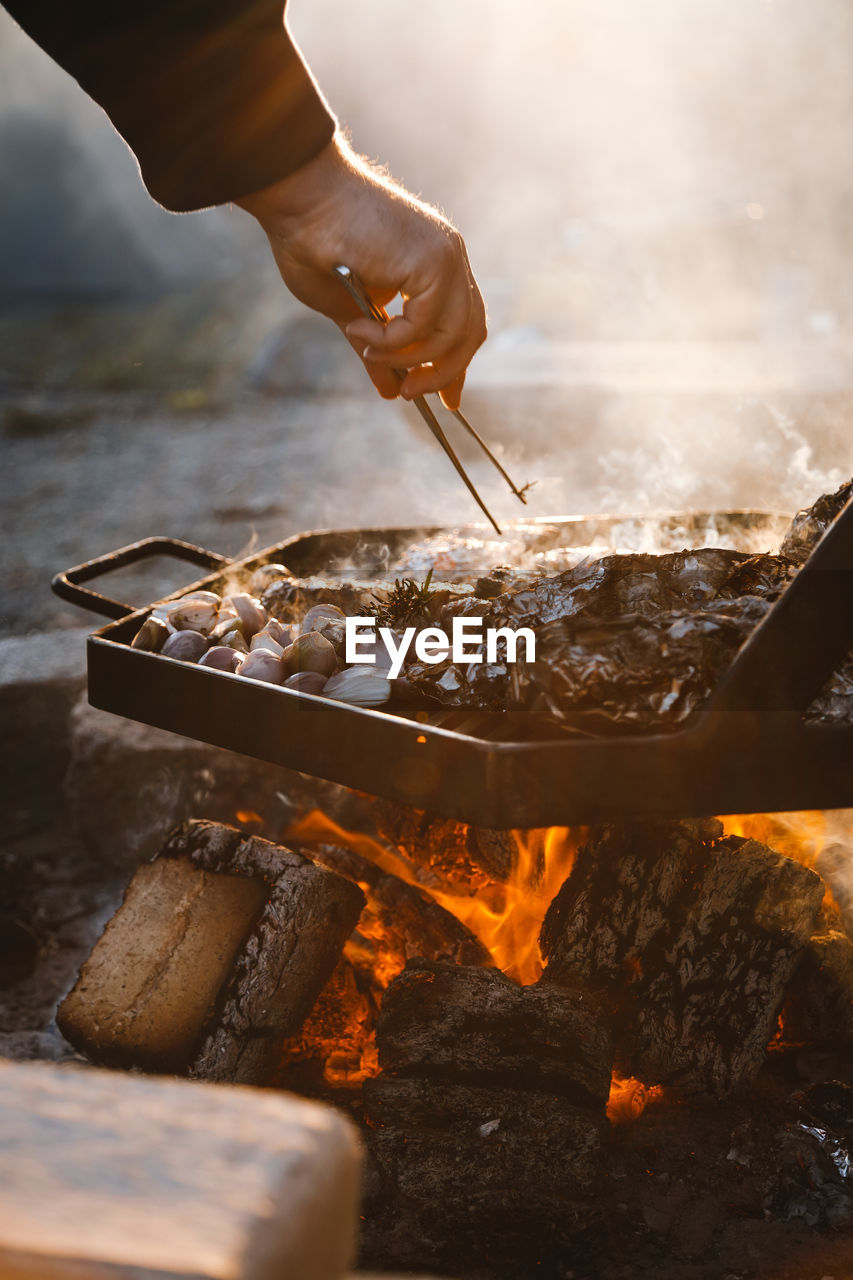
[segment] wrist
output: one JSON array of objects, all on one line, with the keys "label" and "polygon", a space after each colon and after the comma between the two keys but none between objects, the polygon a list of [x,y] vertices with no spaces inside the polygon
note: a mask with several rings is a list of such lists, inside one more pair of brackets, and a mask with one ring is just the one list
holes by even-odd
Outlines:
[{"label": "wrist", "polygon": [[337,131],[324,148],[301,167],[269,187],[240,199],[237,203],[256,218],[268,233],[284,235],[292,221],[299,220],[339,193],[342,185],[356,173],[355,157],[342,135]]}]

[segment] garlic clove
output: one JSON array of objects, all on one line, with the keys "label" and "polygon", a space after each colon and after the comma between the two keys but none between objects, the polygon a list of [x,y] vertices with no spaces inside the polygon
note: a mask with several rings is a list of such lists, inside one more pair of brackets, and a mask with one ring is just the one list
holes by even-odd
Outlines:
[{"label": "garlic clove", "polygon": [[243,624],[235,613],[221,618],[213,628],[210,633],[211,639],[216,640],[234,631],[239,632],[245,641],[246,638],[243,629]]},{"label": "garlic clove", "polygon": [[301,621],[300,630],[302,634],[315,630],[320,631],[323,620],[344,620],[346,616],[340,608],[333,604],[319,603],[308,609]]},{"label": "garlic clove", "polygon": [[249,645],[250,652],[263,649],[274,654],[280,658],[284,652],[285,646],[277,642],[272,636],[266,628],[256,633],[252,638]]},{"label": "garlic clove", "polygon": [[170,608],[167,615],[167,620],[177,631],[190,630],[206,634],[216,625],[219,606],[218,600],[213,601],[191,598],[179,601]]},{"label": "garlic clove", "polygon": [[313,694],[321,694],[327,682],[327,678],[317,671],[302,671],[288,677],[284,682],[284,687],[298,691]]},{"label": "garlic clove", "polygon": [[239,619],[226,619],[213,628],[210,634],[211,641],[216,645],[226,646],[242,653],[248,653],[249,647]]},{"label": "garlic clove", "polygon": [[263,628],[268,620],[268,615],[257,600],[246,592],[232,594],[224,598],[223,604],[229,606],[235,610],[241,622],[243,631],[247,639],[251,638],[255,633]]},{"label": "garlic clove", "polygon": [[188,662],[197,662],[206,651],[208,647],[208,639],[200,633],[192,630],[181,630],[173,633],[167,638],[160,652],[164,656]]},{"label": "garlic clove", "polygon": [[323,696],[358,706],[367,707],[380,706],[389,700],[391,691],[391,682],[386,676],[369,671],[364,668],[350,667],[333,676],[327,681],[323,691]]},{"label": "garlic clove", "polygon": [[159,652],[163,646],[171,631],[167,624],[151,614],[144,622],[132,640],[131,647],[142,651]]},{"label": "garlic clove", "polygon": [[235,649],[220,645],[214,645],[203,654],[198,663],[199,666],[207,667],[217,670],[229,672],[235,672],[240,664],[241,656]]},{"label": "garlic clove", "polygon": [[238,674],[254,679],[276,684],[281,684],[284,677],[284,667],[281,657],[263,649],[259,649],[246,655],[242,660],[238,668]]},{"label": "garlic clove", "polygon": [[262,631],[267,632],[280,646],[285,647],[291,643],[294,638],[293,629],[290,625],[284,624],[274,617],[269,617]]},{"label": "garlic clove", "polygon": [[301,671],[316,671],[329,677],[338,667],[336,652],[332,644],[316,631],[310,631],[298,637],[284,652],[284,659],[289,674]]}]

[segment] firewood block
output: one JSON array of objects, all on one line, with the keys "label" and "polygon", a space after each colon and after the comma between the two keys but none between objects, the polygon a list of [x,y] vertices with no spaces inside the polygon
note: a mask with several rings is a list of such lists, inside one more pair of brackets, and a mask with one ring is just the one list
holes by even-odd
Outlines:
[{"label": "firewood block", "polygon": [[0,1270],[4,1280],[81,1280],[85,1277],[195,1277],[200,1280],[266,1280],[273,1275],[303,1280],[340,1280],[352,1256],[359,1188],[359,1149],[352,1126],[336,1111],[284,1094],[51,1065],[4,1063],[0,1065]]},{"label": "firewood block", "polygon": [[612,1057],[608,1025],[599,1005],[582,987],[520,987],[495,969],[413,960],[386,991],[377,1025],[377,1045],[383,1073],[363,1085],[370,1162],[366,1208],[372,1240],[382,1240],[389,1259],[414,1266],[438,1263],[467,1273],[524,1276],[541,1266],[541,1249],[562,1255],[597,1216]]},{"label": "firewood block", "polygon": [[377,1028],[379,1063],[386,1071],[477,1082],[508,1081],[518,1088],[553,1090],[587,1105],[606,1104],[611,1081],[613,1055],[608,1023],[599,1002],[580,985],[566,990],[554,984],[521,987],[496,969],[414,960],[385,992]]},{"label": "firewood block", "polygon": [[414,957],[449,960],[461,965],[493,965],[489,952],[469,928],[431,897],[428,892],[382,869],[352,850],[326,843],[308,850],[313,860],[360,884],[367,894],[367,906],[359,922],[360,945],[371,954],[371,964],[386,984]]},{"label": "firewood block", "polygon": [[61,1031],[73,1045],[97,1063],[246,1083],[264,1083],[275,1068],[282,1040],[297,1033],[332,972],[363,905],[365,896],[356,885],[298,854],[217,823],[193,821],[176,828],[154,861],[138,869],[113,920],[109,923],[56,1016]]},{"label": "firewood block", "polygon": [[792,973],[815,927],[824,885],[812,871],[753,840],[721,836],[720,825],[652,822],[596,829],[578,855],[575,866],[547,914],[541,934],[542,951],[548,962],[543,980],[564,983],[574,976],[585,980],[608,1001],[614,1024],[617,1064],[624,1074],[652,1083],[671,1084],[684,1091],[722,1096],[750,1081],[761,1066]]},{"label": "firewood block", "polygon": [[588,1195],[600,1184],[602,1141],[607,1129],[603,1113],[572,1105],[554,1093],[448,1084],[438,1087],[432,1080],[382,1075],[365,1082],[364,1093],[372,1146],[403,1199],[430,1201],[443,1213],[462,1195],[461,1212],[468,1216],[479,1201],[486,1213],[501,1212],[493,1197],[500,1196],[519,1207],[544,1184],[559,1196]]},{"label": "firewood block", "polygon": [[539,1273],[545,1252],[570,1257],[573,1242],[599,1218],[606,1121],[603,1108],[577,1107],[558,1094],[505,1087],[488,1087],[382,1074],[363,1085],[369,1165],[365,1211],[374,1248],[398,1265],[417,1267],[440,1265],[456,1273],[515,1277]]}]

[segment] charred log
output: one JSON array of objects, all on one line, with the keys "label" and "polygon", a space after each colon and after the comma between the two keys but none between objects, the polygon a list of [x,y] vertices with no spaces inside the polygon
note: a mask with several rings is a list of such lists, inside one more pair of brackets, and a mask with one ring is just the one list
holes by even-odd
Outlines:
[{"label": "charred log", "polygon": [[485,947],[465,925],[421,889],[378,867],[355,852],[336,845],[325,844],[311,848],[311,855],[314,860],[360,885],[366,894],[367,902],[353,937],[352,955],[358,967],[377,980],[381,990],[415,957],[451,961],[461,965],[491,965],[491,958]]},{"label": "charred log", "polygon": [[683,1090],[721,1096],[749,1082],[761,1066],[791,974],[813,932],[824,889],[816,874],[753,840],[719,839],[719,824],[645,823],[597,830],[579,853],[573,870],[545,918],[540,944],[548,963],[543,982],[581,978],[604,997],[613,1017],[618,1069],[647,1083],[669,1083]]},{"label": "charred log", "polygon": [[377,1031],[379,1063],[388,1072],[484,1084],[500,1082],[521,1088],[556,1091],[588,1105],[607,1102],[613,1057],[607,1021],[598,1002],[584,988],[564,989],[556,985],[520,987],[497,970],[421,961],[411,962],[384,995]]},{"label": "charred log", "polygon": [[399,1265],[479,1267],[488,1275],[563,1274],[551,1269],[597,1216],[606,1123],[604,1108],[611,1072],[610,1035],[598,1004],[584,990],[517,986],[497,970],[422,962],[411,963],[385,994],[376,1032],[382,1075],[365,1082],[364,1099],[371,1173],[367,1206],[370,1240]]},{"label": "charred log", "polygon": [[387,800],[377,800],[374,809],[375,819],[382,835],[418,866],[429,870],[448,886],[465,886],[468,891],[489,883],[506,881],[512,873],[517,857],[517,842],[511,831],[474,827]]},{"label": "charred log", "polygon": [[365,1083],[364,1091],[369,1128],[366,1133],[370,1166],[366,1212],[372,1256],[400,1266],[449,1268],[453,1273],[516,1277],[522,1275],[565,1276],[565,1259],[581,1234],[601,1215],[598,1193],[601,1184],[606,1120],[595,1111],[571,1106],[562,1097],[510,1089],[489,1089],[383,1076]]},{"label": "charred log", "polygon": [[276,1063],[281,1040],[297,1032],[332,973],[365,899],[357,886],[289,850],[216,823],[199,821],[184,823],[169,837],[155,861],[138,869],[121,906],[96,946],[57,1016],[60,1029],[76,1047],[98,1062],[245,1083],[266,1083]]}]

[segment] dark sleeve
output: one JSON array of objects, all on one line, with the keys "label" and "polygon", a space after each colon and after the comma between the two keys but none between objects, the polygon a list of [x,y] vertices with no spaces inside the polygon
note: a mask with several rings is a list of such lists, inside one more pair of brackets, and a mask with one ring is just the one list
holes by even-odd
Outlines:
[{"label": "dark sleeve", "polygon": [[284,0],[2,0],[15,19],[104,109],[137,156],[145,185],[156,200],[172,211],[186,211],[235,200],[273,184],[315,156],[331,139],[336,123],[284,26]]}]

